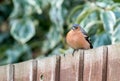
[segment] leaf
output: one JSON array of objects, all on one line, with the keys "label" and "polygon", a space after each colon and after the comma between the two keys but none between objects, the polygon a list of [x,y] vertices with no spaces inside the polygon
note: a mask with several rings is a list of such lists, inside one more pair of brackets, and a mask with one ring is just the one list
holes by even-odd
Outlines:
[{"label": "leaf", "polygon": [[109,5],[107,3],[103,2],[96,2],[96,5],[102,8],[105,8]]},{"label": "leaf", "polygon": [[90,14],[90,9],[88,8],[86,9],[84,9],[78,16],[76,20],[76,23],[79,23]]},{"label": "leaf", "polygon": [[119,24],[116,25],[113,36],[113,40],[116,42],[120,42],[120,22],[119,20]]},{"label": "leaf", "polygon": [[111,35],[104,32],[103,34],[97,35],[95,36],[94,47],[96,47],[104,45],[108,45],[112,43],[111,39]]},{"label": "leaf", "polygon": [[0,33],[0,44],[3,42],[5,42],[3,41],[9,37],[9,34],[7,33]]},{"label": "leaf", "polygon": [[116,24],[114,25],[114,29],[115,31],[116,26],[117,28],[120,23],[120,18],[119,18],[116,20]]},{"label": "leaf", "polygon": [[63,23],[62,11],[61,8],[57,9],[59,8],[52,7],[49,13],[51,21],[56,25],[62,25]]},{"label": "leaf", "polygon": [[[115,6],[114,13],[117,19],[120,18],[120,7],[117,6],[120,6],[120,4],[116,4]],[[113,4],[113,6],[114,6],[114,5]]]},{"label": "leaf", "polygon": [[109,4],[113,3],[113,0],[96,0],[99,2],[103,2]]},{"label": "leaf", "polygon": [[120,0],[113,0],[114,2],[118,2],[119,4]]},{"label": "leaf", "polygon": [[85,27],[87,29],[89,37],[90,36],[97,34],[97,30],[101,29],[98,27],[101,26],[102,22],[100,21],[92,21],[88,23]]},{"label": "leaf", "polygon": [[10,29],[11,35],[12,35],[14,39],[23,44],[30,40],[35,34],[35,28],[33,22],[30,20],[26,20],[28,19],[24,20],[23,19],[21,20],[15,20],[11,22],[11,31]]},{"label": "leaf", "polygon": [[99,8],[95,6],[94,7],[92,6],[84,9],[83,10],[78,16],[76,20],[76,24],[77,22],[78,24],[82,22],[83,20],[96,11],[99,11]]},{"label": "leaf", "polygon": [[68,15],[67,19],[66,20],[67,23],[69,24],[71,21],[71,19],[76,12],[83,8],[83,5],[79,5],[75,7],[74,7]]},{"label": "leaf", "polygon": [[40,3],[39,4],[41,7],[43,9],[48,6],[49,6],[50,0],[36,0]]},{"label": "leaf", "polygon": [[97,11],[92,12],[88,17],[87,17],[82,20],[80,24],[82,25],[80,26],[86,27],[87,25],[91,25],[89,23],[98,21],[99,17],[98,18],[99,12]]},{"label": "leaf", "polygon": [[55,24],[57,26],[62,26],[63,24],[63,20],[62,11],[62,7],[61,6],[63,2],[63,0],[58,1],[54,0],[51,1],[51,6],[52,6],[49,13],[50,17],[50,18],[54,25]]},{"label": "leaf", "polygon": [[7,61],[7,63],[13,63],[18,61],[21,56],[26,55],[26,60],[29,59],[33,58],[32,57],[29,46],[25,44],[23,45],[16,43],[11,47],[13,48],[9,48],[5,53],[8,58]]},{"label": "leaf", "polygon": [[[10,18],[16,18],[25,16],[29,16],[33,14],[34,13],[36,13],[41,14],[42,12],[41,8],[40,7],[40,2],[37,1],[39,0],[13,0],[14,7],[13,11],[10,16]],[[24,14],[23,15],[23,13],[24,13]]]},{"label": "leaf", "polygon": [[52,6],[57,7],[57,8],[61,7],[62,4],[64,0],[51,0],[50,2]]},{"label": "leaf", "polygon": [[104,26],[105,31],[109,33],[112,33],[113,32],[113,28],[116,22],[116,18],[114,13],[111,11],[105,11],[103,12],[102,12],[100,16]]},{"label": "leaf", "polygon": [[42,49],[43,53],[45,53],[52,49],[61,41],[62,37],[60,31],[59,29],[58,31],[59,28],[52,26],[49,31],[47,35],[47,39],[44,41]]}]

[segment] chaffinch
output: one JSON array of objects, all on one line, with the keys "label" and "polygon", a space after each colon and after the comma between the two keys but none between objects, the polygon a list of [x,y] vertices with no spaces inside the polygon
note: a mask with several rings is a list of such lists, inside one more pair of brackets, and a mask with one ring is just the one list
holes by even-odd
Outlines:
[{"label": "chaffinch", "polygon": [[90,41],[89,37],[83,28],[78,25],[79,24],[74,24],[71,29],[67,34],[66,37],[66,41],[68,45],[74,49],[76,49],[73,51],[80,49],[89,49],[93,48],[93,47]]}]

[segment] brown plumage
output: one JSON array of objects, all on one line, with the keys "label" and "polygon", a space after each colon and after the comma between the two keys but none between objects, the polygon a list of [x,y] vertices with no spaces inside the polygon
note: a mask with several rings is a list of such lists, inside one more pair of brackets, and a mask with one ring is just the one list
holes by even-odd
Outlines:
[{"label": "brown plumage", "polygon": [[74,49],[89,49],[94,47],[92,45],[87,34],[84,29],[79,26],[78,24],[74,24],[71,30],[67,33],[66,40],[67,44]]}]

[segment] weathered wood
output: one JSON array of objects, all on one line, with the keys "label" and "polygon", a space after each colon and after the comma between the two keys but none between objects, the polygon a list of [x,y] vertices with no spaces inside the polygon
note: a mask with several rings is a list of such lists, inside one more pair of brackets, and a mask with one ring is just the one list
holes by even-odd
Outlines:
[{"label": "weathered wood", "polygon": [[106,67],[103,65],[106,63],[103,63],[107,61],[105,60],[106,58],[105,57],[107,56],[103,56],[107,54],[104,52],[104,48],[102,47],[101,47],[100,48],[88,50],[85,50],[84,55],[84,70],[83,81],[104,81],[102,78],[104,74],[103,75],[103,71]]},{"label": "weathered wood", "polygon": [[37,81],[59,81],[59,76],[58,78],[59,74],[58,76],[59,72],[59,57],[53,56],[54,57],[50,57],[45,59],[38,60],[37,67]]},{"label": "weathered wood", "polygon": [[[80,69],[83,69],[81,64],[83,64],[82,61],[83,63],[83,59],[80,58],[83,58],[83,51],[80,52],[80,50],[77,52],[75,52],[74,56],[71,54],[66,54],[65,56],[61,56],[61,61],[60,65],[61,63],[60,68],[60,81],[79,81],[83,78],[80,79],[80,78],[82,75],[83,71],[82,73],[83,70]],[[81,76],[79,76],[80,74]]]},{"label": "weathered wood", "polygon": [[107,81],[120,81],[120,44],[116,45],[108,46],[108,65],[107,74],[108,72],[107,77]]},{"label": "weathered wood", "polygon": [[[34,63],[31,59],[30,61],[22,62],[23,63],[14,64],[14,81],[34,81],[33,78],[33,74],[36,74],[32,71],[35,71],[35,68],[33,63]],[[35,76],[34,75],[34,77],[35,77]]]},{"label": "weathered wood", "polygon": [[0,68],[0,81],[13,81],[13,69],[12,65],[8,64],[10,65],[2,66]]},{"label": "weathered wood", "polygon": [[3,66],[0,66],[0,81],[120,81],[120,44],[116,45],[112,45],[104,47],[100,47],[95,49],[85,50],[81,50],[77,51],[72,55],[73,54],[69,54],[58,56],[54,56],[38,60],[32,60],[20,63],[15,64],[11,64]]}]

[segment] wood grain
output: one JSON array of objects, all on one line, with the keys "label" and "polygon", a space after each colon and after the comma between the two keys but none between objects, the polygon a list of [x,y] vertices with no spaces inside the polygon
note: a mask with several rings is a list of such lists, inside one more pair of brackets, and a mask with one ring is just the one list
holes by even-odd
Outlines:
[{"label": "wood grain", "polygon": [[107,74],[108,72],[107,77],[107,81],[120,81],[120,44],[117,45],[109,46],[108,47],[108,67]]},{"label": "wood grain", "polygon": [[13,68],[11,64],[3,66],[0,67],[0,81],[13,81],[13,69],[12,71]]},{"label": "wood grain", "polygon": [[54,56],[52,57],[47,58],[40,60],[38,60],[37,67],[37,81],[58,81],[59,80],[59,76],[58,78],[59,74],[58,76],[59,72],[58,74],[59,70],[59,66],[58,68],[59,62],[59,57]]},{"label": "wood grain", "polygon": [[72,55],[73,54],[69,54],[58,56],[53,56],[42,59],[32,60],[15,64],[11,64],[3,66],[0,66],[0,81],[120,81],[120,44],[115,44],[117,45],[110,45],[105,47],[101,47],[93,49],[87,50],[82,50],[74,51],[76,52]]},{"label": "wood grain", "polygon": [[81,69],[83,69],[81,64],[83,64],[83,60],[82,58],[80,63],[80,57],[81,55],[83,59],[83,52],[80,52],[80,49],[77,53],[77,50],[74,55],[74,56],[71,54],[66,54],[65,56],[61,56],[61,61],[60,65],[61,63],[60,68],[60,81],[80,81],[80,76],[82,80],[82,73],[83,73]]},{"label": "wood grain", "polygon": [[34,69],[33,62],[32,60],[29,61],[23,62],[16,64],[14,64],[14,81],[33,81],[33,72],[34,71],[33,67]]},{"label": "wood grain", "polygon": [[84,56],[84,70],[83,81],[103,81],[102,76],[103,78],[103,74],[105,77],[103,70],[106,68],[104,64],[107,64],[103,62],[106,62],[106,58],[104,57],[107,57],[103,55],[105,54],[106,56],[106,53],[104,53],[104,49],[105,48],[101,47],[100,48],[88,50],[85,51]]}]

